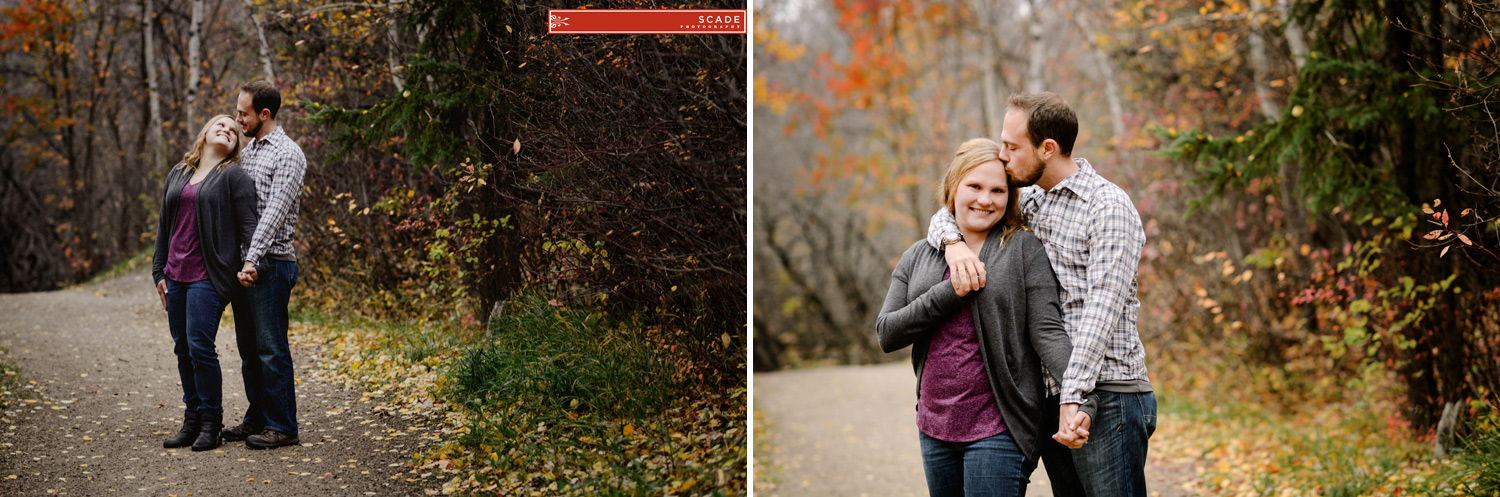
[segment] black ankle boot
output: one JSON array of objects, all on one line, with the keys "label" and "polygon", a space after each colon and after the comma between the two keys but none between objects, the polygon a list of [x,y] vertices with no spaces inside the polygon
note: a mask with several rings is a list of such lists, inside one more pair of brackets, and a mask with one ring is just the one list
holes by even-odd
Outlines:
[{"label": "black ankle boot", "polygon": [[196,451],[206,451],[220,446],[220,438],[223,427],[222,420],[222,413],[202,413],[199,418],[200,424],[196,440],[192,445],[191,450]]},{"label": "black ankle boot", "polygon": [[184,422],[179,432],[173,437],[163,442],[163,448],[177,448],[189,446],[199,436],[200,430],[200,414],[193,412],[186,412],[184,416]]}]

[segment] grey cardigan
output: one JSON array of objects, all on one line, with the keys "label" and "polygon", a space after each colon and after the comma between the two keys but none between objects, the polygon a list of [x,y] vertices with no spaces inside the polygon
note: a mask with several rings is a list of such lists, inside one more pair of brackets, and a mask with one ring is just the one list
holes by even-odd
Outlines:
[{"label": "grey cardigan", "polygon": [[[220,167],[215,167],[201,183],[195,198],[198,237],[209,279],[217,292],[226,298],[240,286],[236,274],[243,266],[243,253],[247,250],[258,221],[258,199],[254,182],[236,162]],[[172,229],[181,199],[181,191],[191,178],[192,172],[179,164],[170,170],[165,182],[158,225],[152,271],[154,282],[159,282],[166,278],[164,271],[167,259]]]},{"label": "grey cardigan", "polygon": [[[1028,459],[1036,460],[1042,439],[1050,437],[1057,427],[1040,425],[1055,419],[1056,405],[1046,405],[1042,364],[1058,379],[1067,368],[1072,346],[1061,319],[1058,283],[1041,242],[1030,232],[1018,231],[1002,246],[998,227],[990,233],[978,256],[986,268],[986,287],[959,298],[950,282],[941,279],[948,266],[942,254],[924,241],[917,241],[905,252],[893,272],[891,287],[876,321],[877,335],[882,350],[888,353],[913,345],[912,363],[920,384],[931,335],[967,302],[971,304],[988,380],[1007,428]],[[1080,408],[1096,420],[1097,395],[1091,393]]]}]

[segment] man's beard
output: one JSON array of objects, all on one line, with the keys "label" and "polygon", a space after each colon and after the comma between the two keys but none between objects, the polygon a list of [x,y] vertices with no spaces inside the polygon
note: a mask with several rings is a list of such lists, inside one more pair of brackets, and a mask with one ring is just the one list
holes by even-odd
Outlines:
[{"label": "man's beard", "polygon": [[1028,187],[1036,184],[1045,171],[1046,166],[1046,162],[1040,159],[1040,157],[1033,157],[1036,167],[1032,170],[1030,175],[1024,177],[1017,174],[1011,178],[1013,187]]},{"label": "man's beard", "polygon": [[261,121],[257,122],[253,128],[247,127],[245,131],[245,135],[249,138],[257,138],[260,131],[264,123],[265,122]]}]

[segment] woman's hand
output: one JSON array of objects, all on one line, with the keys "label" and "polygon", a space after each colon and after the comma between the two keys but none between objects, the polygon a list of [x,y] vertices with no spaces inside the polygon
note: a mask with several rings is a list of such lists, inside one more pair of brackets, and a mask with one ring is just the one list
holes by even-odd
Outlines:
[{"label": "woman's hand", "polygon": [[974,252],[964,243],[955,243],[945,247],[944,255],[950,270],[950,279],[958,296],[962,297],[973,291],[977,291],[983,288],[985,283],[985,267]]},{"label": "woman's hand", "polygon": [[165,280],[161,280],[156,283],[157,288],[161,302],[163,306],[164,311],[168,310],[167,309],[167,304],[165,298],[167,294],[167,286]]},{"label": "woman's hand", "polygon": [[1078,409],[1078,404],[1069,403],[1059,405],[1059,421],[1058,432],[1053,435],[1053,439],[1071,449],[1081,448],[1087,441],[1089,434],[1088,428],[1091,424],[1091,418],[1085,413]]}]

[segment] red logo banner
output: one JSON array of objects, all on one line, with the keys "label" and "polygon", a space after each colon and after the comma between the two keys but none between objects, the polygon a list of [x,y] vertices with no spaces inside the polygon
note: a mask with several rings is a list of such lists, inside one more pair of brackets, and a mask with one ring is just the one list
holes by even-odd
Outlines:
[{"label": "red logo banner", "polygon": [[748,17],[747,10],[655,9],[651,10],[643,9],[550,9],[548,34],[747,34]]}]

